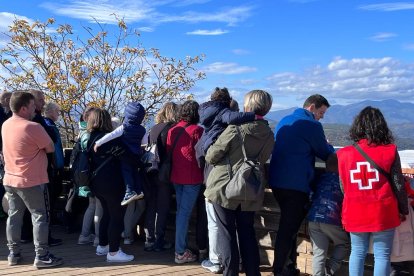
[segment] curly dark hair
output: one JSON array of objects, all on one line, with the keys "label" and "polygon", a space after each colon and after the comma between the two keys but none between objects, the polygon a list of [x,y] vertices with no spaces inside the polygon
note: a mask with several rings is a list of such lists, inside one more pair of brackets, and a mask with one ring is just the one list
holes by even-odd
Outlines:
[{"label": "curly dark hair", "polygon": [[222,88],[216,87],[214,92],[211,95],[211,100],[214,101],[218,101],[226,103],[229,106],[232,99],[227,88],[225,87]]},{"label": "curly dark hair", "polygon": [[367,139],[368,144],[379,145],[385,145],[393,143],[394,139],[391,131],[388,127],[387,123],[383,115],[379,109],[369,106],[367,106],[356,116],[350,129],[349,133],[351,138],[355,143],[362,139]]},{"label": "curly dark hair", "polygon": [[190,124],[197,124],[199,121],[199,112],[198,114],[199,104],[195,101],[191,100],[187,100],[189,101],[184,102],[180,110],[180,119]]}]

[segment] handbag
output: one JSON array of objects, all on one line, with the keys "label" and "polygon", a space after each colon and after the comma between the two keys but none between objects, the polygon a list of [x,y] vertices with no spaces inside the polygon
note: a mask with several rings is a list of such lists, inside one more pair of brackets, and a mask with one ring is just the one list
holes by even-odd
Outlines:
[{"label": "handbag", "polygon": [[150,144],[150,139],[148,136],[148,142],[141,158],[141,162],[144,164],[143,168],[146,173],[155,173],[159,171],[160,161],[160,159],[158,147],[158,139],[170,126],[170,124],[166,124],[159,134],[155,142],[151,143]]},{"label": "handbag", "polygon": [[188,123],[178,134],[173,143],[170,152],[168,152],[166,159],[162,162],[159,168],[159,170],[158,177],[161,182],[165,183],[169,183],[170,181],[171,172],[172,166],[172,154],[180,136],[184,133],[185,129],[190,125]]},{"label": "handbag", "polygon": [[230,162],[228,161],[229,172],[231,177],[229,182],[226,187],[225,191],[225,195],[227,199],[231,200],[252,201],[257,201],[263,199],[264,193],[264,177],[263,168],[262,164],[258,161],[258,157],[259,157],[264,148],[265,144],[262,147],[256,158],[251,158],[247,157],[245,149],[244,140],[242,135],[238,126],[236,125],[237,135],[241,143],[243,156],[243,163],[237,171],[232,177],[231,175],[232,171]]}]

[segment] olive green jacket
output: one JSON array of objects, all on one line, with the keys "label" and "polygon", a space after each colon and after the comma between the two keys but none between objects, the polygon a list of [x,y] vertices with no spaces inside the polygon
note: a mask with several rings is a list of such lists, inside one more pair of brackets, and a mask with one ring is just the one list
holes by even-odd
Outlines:
[{"label": "olive green jacket", "polygon": [[[206,161],[214,166],[208,177],[206,184],[206,190],[204,194],[208,200],[228,209],[235,210],[241,205],[241,211],[256,211],[261,209],[263,202],[263,198],[253,202],[249,201],[228,200],[225,195],[225,190],[227,185],[230,180],[230,166],[232,171],[232,176],[239,169],[243,161],[243,156],[241,142],[237,132],[236,126],[230,124],[226,129],[212,146],[210,146],[205,157]],[[274,136],[266,120],[258,120],[240,125],[241,134],[244,138],[244,142],[246,153],[248,157],[256,157],[264,165],[269,158],[273,149],[274,141]]]}]

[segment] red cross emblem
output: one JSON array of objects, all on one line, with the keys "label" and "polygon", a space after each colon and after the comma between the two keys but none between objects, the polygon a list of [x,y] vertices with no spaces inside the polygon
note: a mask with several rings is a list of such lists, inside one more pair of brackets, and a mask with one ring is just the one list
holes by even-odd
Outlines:
[{"label": "red cross emblem", "polygon": [[[372,168],[369,162],[357,162],[357,169],[351,170],[350,171],[351,183],[358,184],[359,191],[360,190],[367,190],[372,189],[372,183],[376,181],[377,183],[379,180],[379,175],[378,171],[374,168]],[[362,169],[362,167],[364,167],[367,169]]]}]

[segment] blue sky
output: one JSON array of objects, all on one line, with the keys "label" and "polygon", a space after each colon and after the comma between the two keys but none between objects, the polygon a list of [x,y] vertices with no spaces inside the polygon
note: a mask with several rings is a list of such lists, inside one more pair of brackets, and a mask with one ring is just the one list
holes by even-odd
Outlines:
[{"label": "blue sky", "polygon": [[368,99],[372,100],[393,99],[414,103],[414,35],[412,20],[414,16],[414,2],[385,1],[321,0],[256,0],[252,1],[234,0],[127,0],[86,0],[8,1],[2,0],[0,6],[0,31],[4,32],[15,17],[43,21],[53,16],[59,24],[67,23],[73,25],[75,30],[93,23],[92,17],[108,25],[109,31],[114,21],[111,12],[124,18],[129,27],[140,30],[143,45],[147,48],[154,47],[160,49],[162,55],[182,59],[188,55],[206,54],[205,61],[198,67],[206,72],[208,78],[197,83],[192,91],[200,102],[207,100],[214,87],[228,87],[232,95],[241,102],[245,93],[253,89],[263,89],[271,93],[274,99],[273,109],[282,109],[301,105],[306,97],[314,93],[323,94],[332,104],[345,104]]}]

